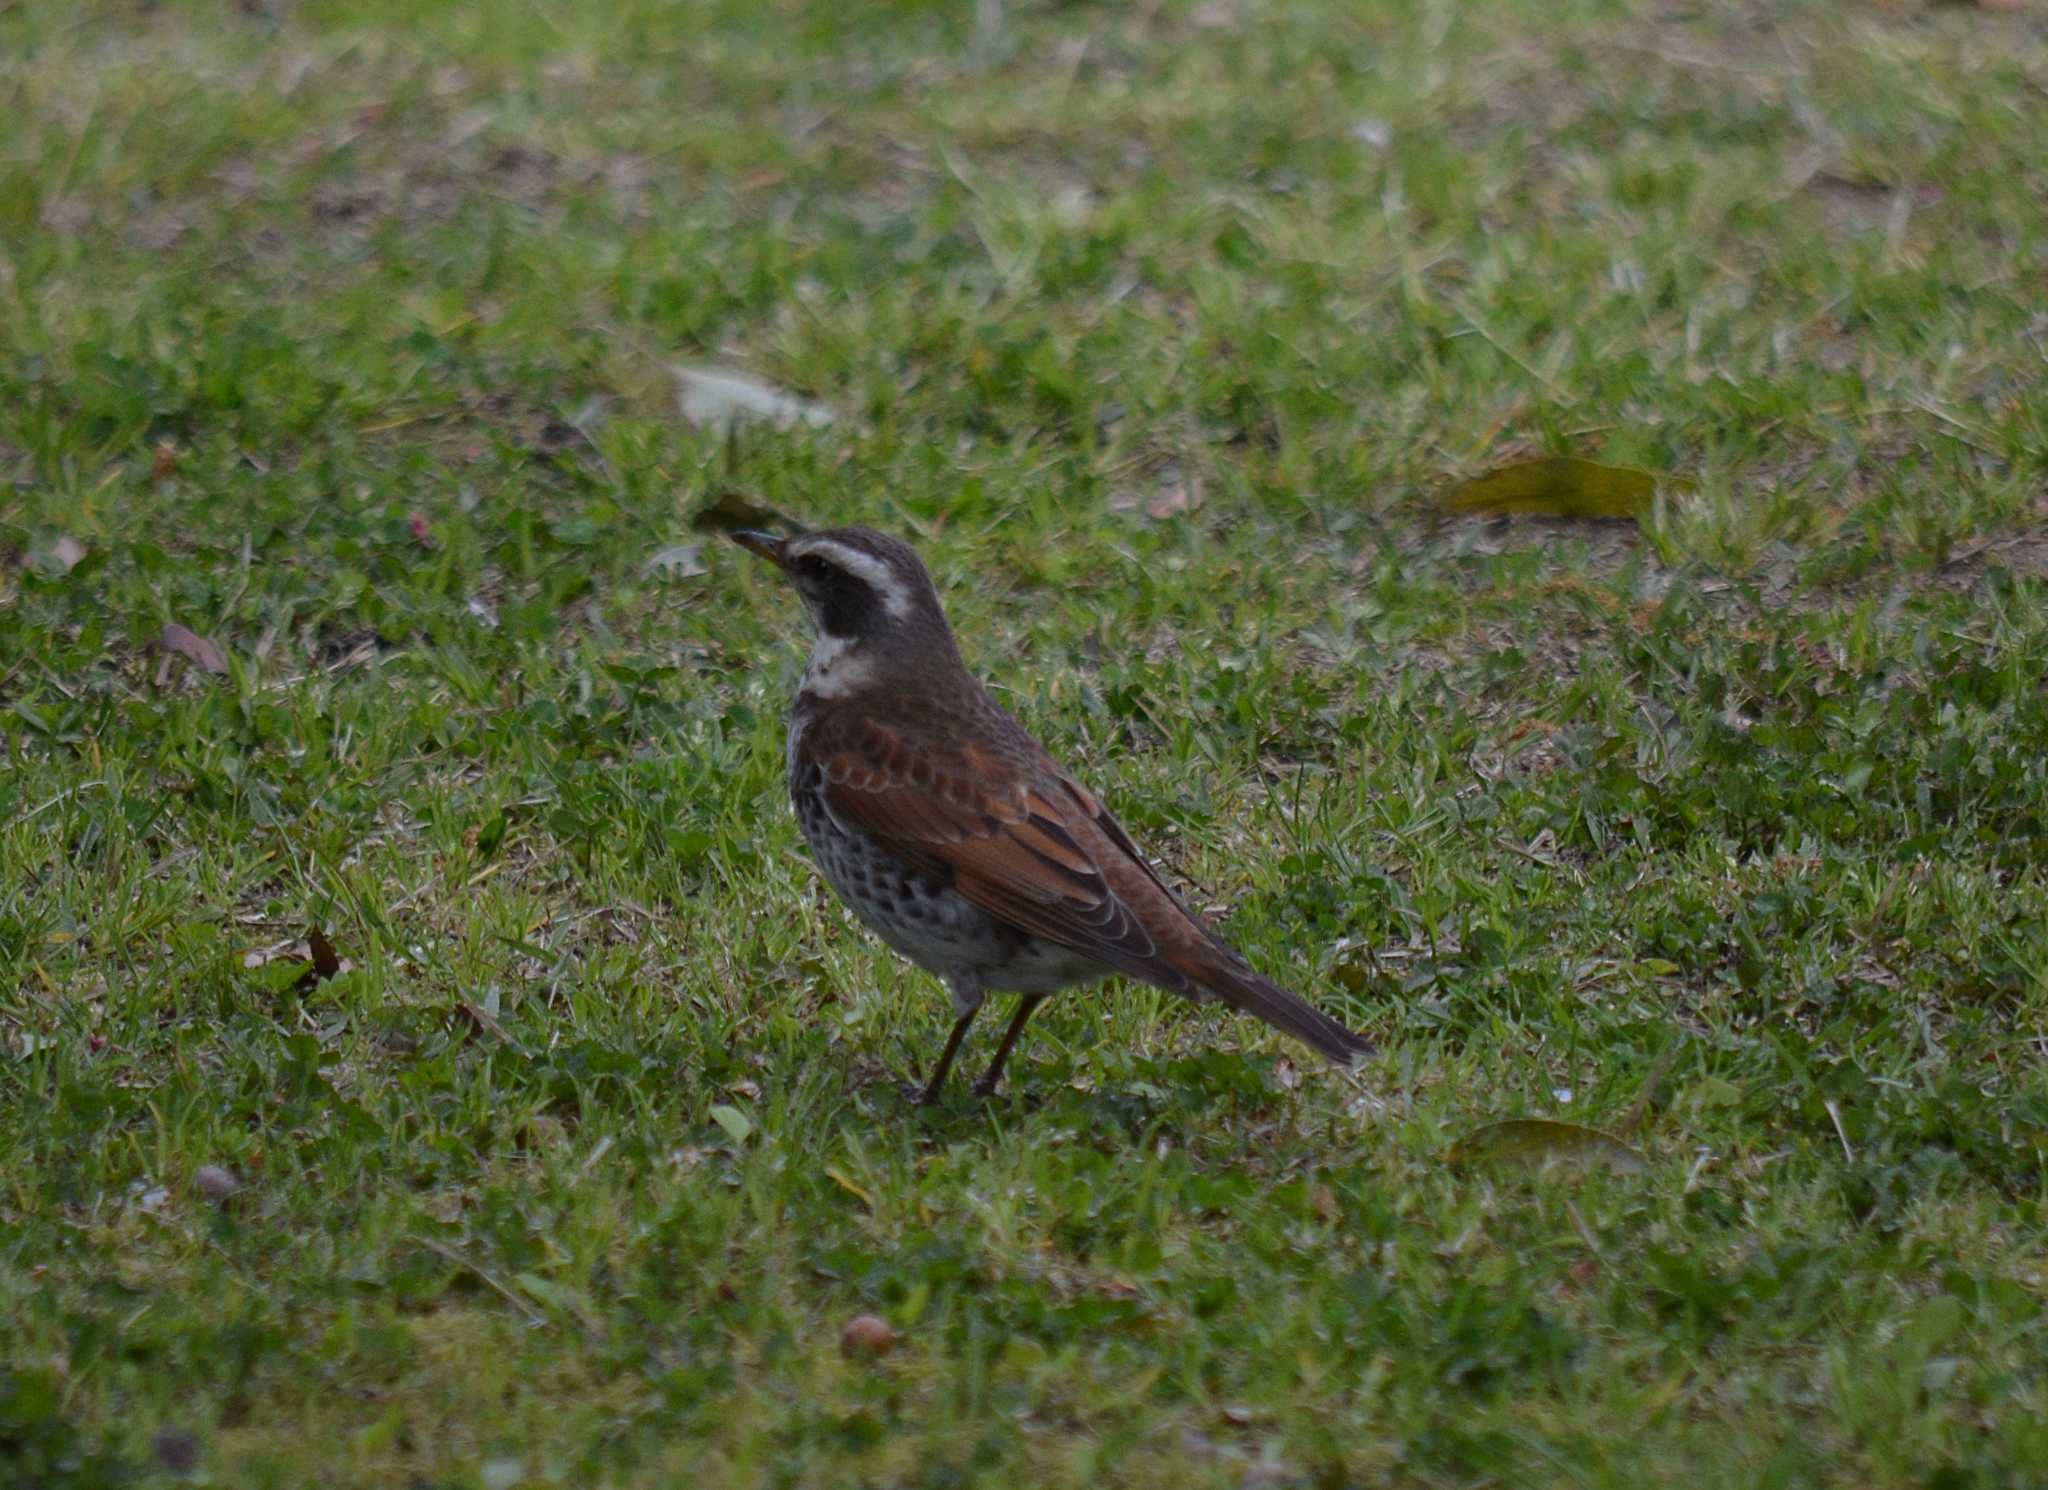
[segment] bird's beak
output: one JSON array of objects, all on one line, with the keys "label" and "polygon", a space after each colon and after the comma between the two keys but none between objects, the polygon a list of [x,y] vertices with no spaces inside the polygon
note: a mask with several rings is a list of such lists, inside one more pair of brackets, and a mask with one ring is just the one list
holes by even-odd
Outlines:
[{"label": "bird's beak", "polygon": [[734,541],[756,555],[786,569],[784,553],[785,539],[761,530],[734,530],[727,535]]}]

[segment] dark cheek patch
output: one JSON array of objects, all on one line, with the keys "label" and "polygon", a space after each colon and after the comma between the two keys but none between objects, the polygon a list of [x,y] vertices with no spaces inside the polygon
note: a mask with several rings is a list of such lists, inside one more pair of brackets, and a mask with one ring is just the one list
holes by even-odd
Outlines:
[{"label": "dark cheek patch", "polygon": [[865,583],[849,575],[838,573],[828,580],[821,598],[820,617],[822,630],[836,637],[853,637],[859,635],[866,629],[876,608],[874,595]]}]

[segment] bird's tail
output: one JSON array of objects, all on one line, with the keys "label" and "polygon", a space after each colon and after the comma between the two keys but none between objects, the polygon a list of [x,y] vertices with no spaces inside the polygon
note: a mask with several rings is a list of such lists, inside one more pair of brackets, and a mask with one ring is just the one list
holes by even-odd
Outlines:
[{"label": "bird's tail", "polygon": [[1371,1043],[1297,995],[1281,987],[1240,963],[1223,967],[1204,965],[1195,981],[1205,991],[1310,1046],[1336,1064],[1349,1068],[1373,1050]]}]

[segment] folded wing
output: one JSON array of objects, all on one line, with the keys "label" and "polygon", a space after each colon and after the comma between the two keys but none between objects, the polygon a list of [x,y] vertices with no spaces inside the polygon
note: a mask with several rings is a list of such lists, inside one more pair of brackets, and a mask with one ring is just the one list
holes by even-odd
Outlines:
[{"label": "folded wing", "polygon": [[1253,970],[1167,887],[1120,826],[1086,789],[1066,775],[1004,715],[1012,733],[1000,758],[971,743],[944,759],[911,752],[890,726],[867,718],[820,740],[827,808],[845,825],[869,834],[953,885],[964,897],[998,920],[1145,981],[1192,998],[1217,997],[1264,1020],[1341,1064],[1350,1064],[1369,1048],[1367,1041]]}]

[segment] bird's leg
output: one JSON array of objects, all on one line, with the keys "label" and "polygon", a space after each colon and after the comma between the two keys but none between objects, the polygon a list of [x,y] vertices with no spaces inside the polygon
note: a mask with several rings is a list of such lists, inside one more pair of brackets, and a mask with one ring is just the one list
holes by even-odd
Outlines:
[{"label": "bird's leg", "polygon": [[959,1049],[983,1001],[983,987],[979,976],[971,971],[954,971],[944,975],[950,992],[956,1020],[932,1077],[915,1099],[919,1105],[930,1105],[937,1100]]},{"label": "bird's leg", "polygon": [[996,1089],[1005,1063],[1030,1016],[1048,995],[1042,994],[1024,994],[986,1073],[977,1081],[972,1089],[975,1095],[983,1097],[991,1095]]},{"label": "bird's leg", "polygon": [[916,1099],[919,1105],[930,1105],[936,1102],[961,1044],[978,1011],[978,1004],[969,1008],[957,1018],[931,1078]]}]

